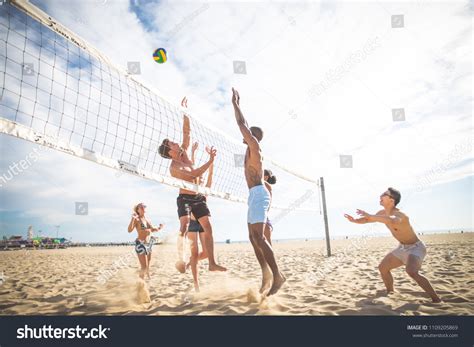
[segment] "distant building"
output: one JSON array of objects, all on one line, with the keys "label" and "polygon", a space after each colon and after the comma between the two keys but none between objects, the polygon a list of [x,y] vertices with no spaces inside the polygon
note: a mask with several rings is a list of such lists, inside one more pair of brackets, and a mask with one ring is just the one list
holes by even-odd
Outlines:
[{"label": "distant building", "polygon": [[30,241],[33,239],[33,227],[30,225],[28,228],[27,236],[27,240]]}]

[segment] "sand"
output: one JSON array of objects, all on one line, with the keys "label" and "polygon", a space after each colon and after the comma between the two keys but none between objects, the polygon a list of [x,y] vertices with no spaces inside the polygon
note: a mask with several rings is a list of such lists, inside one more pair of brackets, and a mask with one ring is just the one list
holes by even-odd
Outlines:
[{"label": "sand", "polygon": [[216,244],[218,261],[229,268],[228,273],[208,273],[205,263],[200,265],[201,293],[194,293],[191,273],[179,274],[174,267],[176,259],[175,244],[154,246],[151,279],[145,283],[138,281],[138,261],[131,247],[102,247],[72,248],[63,250],[15,251],[0,252],[0,278],[3,271],[3,279],[0,283],[0,315],[303,315],[474,315],[474,233],[455,234],[421,235],[429,250],[421,272],[431,281],[444,302],[434,305],[402,268],[393,271],[396,293],[386,297],[377,266],[383,256],[397,244],[393,238],[353,239],[332,241],[334,257],[325,257],[325,241],[299,241],[277,242],[274,246],[282,271],[288,280],[277,295],[266,298],[259,295],[260,272],[250,244]]}]

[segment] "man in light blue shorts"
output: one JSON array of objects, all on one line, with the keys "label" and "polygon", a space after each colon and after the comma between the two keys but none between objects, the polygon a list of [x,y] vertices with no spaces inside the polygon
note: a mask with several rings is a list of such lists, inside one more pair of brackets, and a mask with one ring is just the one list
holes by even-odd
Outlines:
[{"label": "man in light blue shorts", "polygon": [[265,225],[268,219],[267,215],[271,200],[270,194],[264,184],[263,159],[259,143],[263,137],[263,130],[257,127],[249,127],[240,109],[240,98],[238,92],[232,88],[233,92],[232,102],[234,107],[236,120],[244,139],[243,142],[247,145],[247,149],[245,159],[245,176],[249,190],[247,224],[248,222],[249,237],[262,270],[262,285],[260,289],[261,293],[266,292],[266,295],[273,295],[279,290],[286,280],[282,273],[279,270],[272,247],[265,237],[264,234]]}]

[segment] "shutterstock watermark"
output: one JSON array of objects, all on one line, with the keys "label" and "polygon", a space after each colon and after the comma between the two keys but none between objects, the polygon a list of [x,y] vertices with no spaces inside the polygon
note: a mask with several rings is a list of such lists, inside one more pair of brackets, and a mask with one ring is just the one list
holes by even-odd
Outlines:
[{"label": "shutterstock watermark", "polygon": [[110,328],[106,328],[101,325],[96,328],[82,328],[78,325],[74,328],[55,328],[50,325],[44,325],[41,327],[29,327],[28,325],[24,325],[24,327],[17,329],[17,339],[108,339],[106,333],[110,331]]},{"label": "shutterstock watermark", "polygon": [[133,249],[126,254],[121,256],[111,264],[108,268],[100,270],[100,275],[96,279],[100,284],[104,284],[118,273],[122,269],[129,267],[131,260],[135,258],[135,250]]},{"label": "shutterstock watermark", "polygon": [[345,261],[349,259],[353,259],[353,253],[357,251],[366,245],[367,240],[368,236],[364,235],[359,237],[352,240],[349,246],[344,249],[336,254],[332,256],[327,258],[319,265],[317,270],[313,272],[308,273],[305,278],[308,283],[312,285],[316,285],[320,281],[324,279],[327,275],[334,272],[338,265]]},{"label": "shutterstock watermark", "polygon": [[441,161],[437,163],[430,169],[422,175],[417,177],[416,191],[421,192],[427,187],[437,180],[440,176],[455,165],[459,159],[463,157],[464,154],[472,153],[473,138],[469,138],[461,143],[456,144],[453,150]]},{"label": "shutterstock watermark", "polygon": [[173,37],[175,35],[191,22],[197,17],[204,12],[210,8],[210,6],[207,2],[200,7],[199,8],[188,15],[182,18],[182,20],[178,23],[169,31],[168,31],[166,36],[169,38]]},{"label": "shutterstock watermark", "polygon": [[45,148],[38,146],[34,148],[33,147],[32,151],[27,154],[25,158],[20,160],[16,162],[11,163],[8,168],[7,171],[0,175],[0,187],[2,187],[12,180],[15,177],[19,175],[30,168],[39,158],[41,156],[41,152]]},{"label": "shutterstock watermark", "polygon": [[312,196],[315,194],[314,190],[310,189],[309,189],[305,192],[306,193],[291,203],[288,207],[288,208],[284,209],[277,215],[273,218],[272,219],[272,224],[275,224],[279,222],[279,221],[298,208],[306,201]]},{"label": "shutterstock watermark", "polygon": [[338,82],[357,65],[366,59],[373,52],[379,47],[380,43],[380,39],[378,36],[368,40],[361,49],[355,51],[348,55],[344,62],[334,68],[331,68],[325,72],[323,79],[319,83],[312,86],[309,91],[309,96],[313,98],[322,94],[329,89],[336,83]]}]

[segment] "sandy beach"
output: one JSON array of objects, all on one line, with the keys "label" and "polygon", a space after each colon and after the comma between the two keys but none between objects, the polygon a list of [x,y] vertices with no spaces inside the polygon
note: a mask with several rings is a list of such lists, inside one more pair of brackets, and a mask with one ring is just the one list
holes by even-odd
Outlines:
[{"label": "sandy beach", "polygon": [[393,272],[396,293],[386,296],[377,266],[385,254],[396,246],[397,242],[389,237],[365,239],[358,238],[332,241],[333,257],[325,257],[325,241],[288,241],[275,243],[274,248],[287,282],[276,296],[266,298],[259,295],[260,272],[250,244],[217,244],[216,251],[219,262],[228,267],[228,273],[208,273],[206,263],[200,265],[201,293],[194,293],[191,273],[179,274],[174,267],[177,256],[173,244],[156,245],[154,249],[151,278],[147,283],[151,301],[143,303],[143,286],[138,279],[138,261],[131,247],[94,247],[51,250],[0,252],[0,275],[3,271],[3,280],[0,284],[0,315],[303,315],[474,315],[474,233],[420,235],[429,250],[421,271],[431,282],[443,300],[442,304],[433,304],[401,267]]}]

